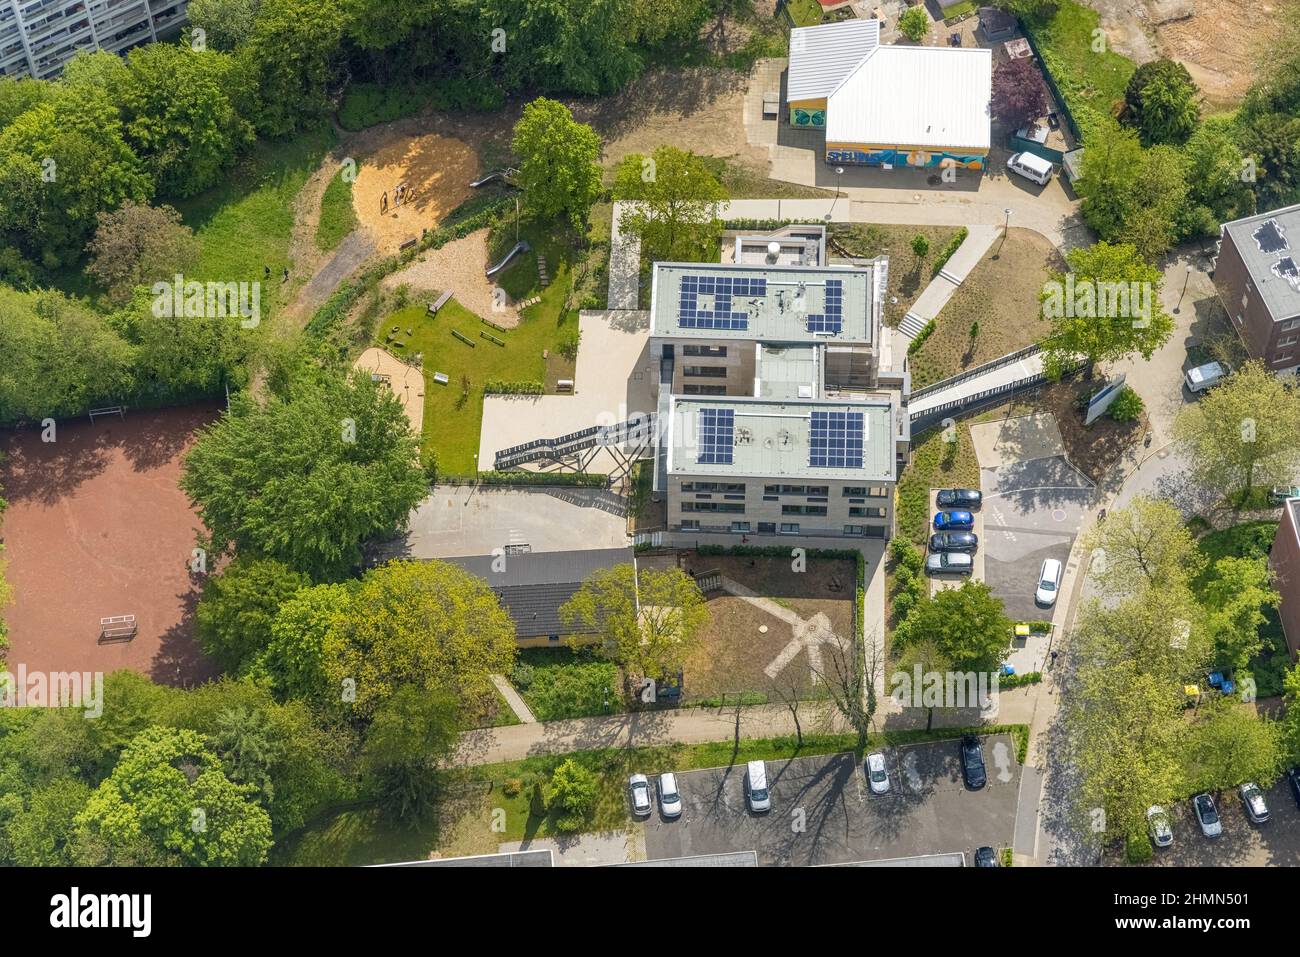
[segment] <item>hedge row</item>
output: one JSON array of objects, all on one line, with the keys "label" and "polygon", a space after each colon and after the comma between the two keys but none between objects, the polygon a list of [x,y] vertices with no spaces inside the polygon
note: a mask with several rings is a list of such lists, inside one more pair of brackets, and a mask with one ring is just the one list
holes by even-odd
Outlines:
[{"label": "hedge row", "polygon": [[933,268],[932,275],[937,275],[956,251],[968,237],[968,229],[963,226],[938,253]]},{"label": "hedge row", "polygon": [[538,395],[544,394],[545,388],[543,382],[531,381],[489,380],[483,385],[483,394],[494,394],[511,395],[515,394]]},{"label": "hedge row", "polygon": [[907,353],[909,356],[913,355],[922,347],[925,342],[933,333],[936,327],[936,319],[929,319],[916,336],[909,344],[907,348]]}]

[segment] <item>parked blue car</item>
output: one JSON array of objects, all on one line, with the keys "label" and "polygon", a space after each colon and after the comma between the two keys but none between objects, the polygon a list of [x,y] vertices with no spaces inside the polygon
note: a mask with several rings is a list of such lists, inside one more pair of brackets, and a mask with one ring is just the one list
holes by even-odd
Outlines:
[{"label": "parked blue car", "polygon": [[939,531],[952,530],[968,530],[973,528],[974,520],[972,512],[961,510],[938,512],[934,517],[933,524],[934,529]]}]

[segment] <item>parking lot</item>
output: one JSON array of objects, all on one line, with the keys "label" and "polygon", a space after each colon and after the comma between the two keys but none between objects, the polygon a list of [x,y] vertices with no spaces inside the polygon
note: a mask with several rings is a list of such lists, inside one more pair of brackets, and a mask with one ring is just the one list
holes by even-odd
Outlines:
[{"label": "parking lot", "polygon": [[1052,609],[1038,606],[1034,597],[1042,562],[1053,557],[1065,564],[1084,517],[1093,506],[1095,494],[1092,484],[1062,457],[1054,456],[980,470],[984,496],[982,549],[985,554],[985,580],[995,595],[1003,600],[1008,616],[1017,621],[1051,621]]},{"label": "parking lot", "polygon": [[957,852],[965,853],[968,865],[977,846],[1005,847],[1012,842],[1020,774],[1014,741],[1005,734],[983,738],[988,784],[980,792],[967,791],[962,780],[956,740],[884,749],[892,789],[884,795],[871,794],[861,764],[849,753],[767,762],[773,810],[762,815],[749,812],[743,791],[744,765],[678,774],[684,809],[678,820],[664,821],[656,809],[646,823],[645,842],[648,859],[755,850],[760,865],[823,865]]},{"label": "parking lot", "polygon": [[1215,796],[1224,831],[1219,837],[1211,839],[1202,834],[1190,801],[1183,801],[1169,810],[1174,834],[1174,845],[1165,849],[1155,849],[1154,866],[1195,867],[1220,866],[1300,866],[1300,812],[1284,778],[1265,792],[1271,820],[1259,825],[1249,822],[1236,790],[1227,791]]}]

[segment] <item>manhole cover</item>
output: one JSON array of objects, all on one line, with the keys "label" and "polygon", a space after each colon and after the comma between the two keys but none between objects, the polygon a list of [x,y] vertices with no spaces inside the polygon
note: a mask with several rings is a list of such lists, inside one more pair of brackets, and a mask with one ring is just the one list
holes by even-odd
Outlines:
[{"label": "manhole cover", "polygon": [[758,629],[759,633],[764,634],[768,633],[768,626],[764,625],[760,625]]},{"label": "manhole cover", "polygon": [[1052,512],[1052,519],[1058,522],[1063,522],[1066,518],[1066,512],[1061,509],[1054,509]]}]

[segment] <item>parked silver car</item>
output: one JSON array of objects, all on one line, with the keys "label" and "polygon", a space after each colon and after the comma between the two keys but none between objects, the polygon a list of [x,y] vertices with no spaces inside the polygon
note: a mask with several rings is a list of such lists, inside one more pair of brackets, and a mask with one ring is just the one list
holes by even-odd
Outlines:
[{"label": "parked silver car", "polygon": [[1173,842],[1173,832],[1169,816],[1163,807],[1156,805],[1149,808],[1147,812],[1148,830],[1153,844],[1157,847],[1163,848],[1171,846]]},{"label": "parked silver car", "polygon": [[1262,789],[1254,782],[1248,782],[1241,785],[1239,789],[1239,794],[1246,812],[1251,821],[1256,824],[1263,823],[1269,820],[1270,814]]}]

